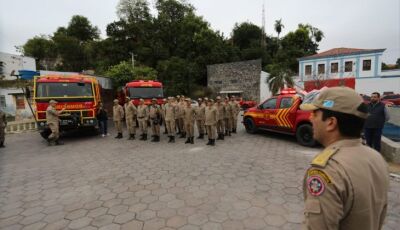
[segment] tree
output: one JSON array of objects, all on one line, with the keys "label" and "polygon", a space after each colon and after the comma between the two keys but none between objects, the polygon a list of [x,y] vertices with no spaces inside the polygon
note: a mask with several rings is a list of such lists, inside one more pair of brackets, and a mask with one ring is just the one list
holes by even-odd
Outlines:
[{"label": "tree", "polygon": [[77,38],[80,41],[84,42],[94,40],[99,38],[99,30],[96,26],[92,26],[90,22],[86,17],[78,15],[74,15],[71,19],[67,28],[66,29],[66,34],[69,36]]},{"label": "tree", "polygon": [[30,56],[36,59],[37,70],[38,69],[47,69],[50,65],[50,67],[54,65],[55,61],[55,59],[57,56],[54,42],[47,37],[47,36],[42,35],[40,36],[35,36],[35,37],[28,40],[22,47],[22,51],[23,55],[28,56]]},{"label": "tree", "polygon": [[121,20],[132,22],[146,21],[150,19],[151,18],[150,11],[149,9],[147,0],[120,0],[117,6],[117,14]]},{"label": "tree", "polygon": [[269,88],[272,94],[275,95],[282,89],[286,87],[292,87],[294,86],[293,75],[294,75],[292,71],[281,65],[277,64],[272,64],[267,67],[267,71],[268,71],[270,75],[268,76],[267,81]]},{"label": "tree", "polygon": [[278,19],[280,20],[276,20],[274,25],[275,31],[276,31],[278,35],[278,40],[279,38],[279,36],[281,32],[284,27],[284,25],[282,23],[282,19]]},{"label": "tree", "polygon": [[260,47],[262,35],[262,30],[257,26],[251,23],[247,22],[239,24],[235,24],[235,26],[232,32],[232,41],[234,45],[239,47],[239,49],[243,49],[250,48],[254,47],[256,44],[259,48]]},{"label": "tree", "polygon": [[396,62],[396,66],[398,66],[396,68],[400,69],[400,58],[398,58]]},{"label": "tree", "polygon": [[4,78],[4,69],[3,71],[4,67],[4,62],[0,61],[0,79]]},{"label": "tree", "polygon": [[116,65],[110,67],[110,69],[106,72],[106,76],[110,77],[113,81],[115,89],[116,88],[123,86],[128,82],[135,80],[141,79],[148,80],[152,80],[157,79],[157,72],[155,69],[145,66],[140,66],[133,68],[132,64],[128,62],[124,61],[122,61],[122,62]]}]

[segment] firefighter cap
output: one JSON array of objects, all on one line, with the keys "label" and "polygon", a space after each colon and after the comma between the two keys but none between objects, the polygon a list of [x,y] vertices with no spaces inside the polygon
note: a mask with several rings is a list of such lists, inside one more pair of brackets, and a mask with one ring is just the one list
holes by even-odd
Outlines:
[{"label": "firefighter cap", "polygon": [[221,98],[222,97],[218,96],[217,95],[216,100],[221,100]]},{"label": "firefighter cap", "polygon": [[114,99],[113,101],[114,103],[118,103],[120,101],[118,99]]},{"label": "firefighter cap", "polygon": [[157,101],[157,99],[156,98],[152,98],[152,101]]},{"label": "firefighter cap", "polygon": [[322,90],[318,96],[310,103],[301,105],[300,108],[306,111],[313,111],[319,109],[323,109],[353,115],[365,119],[367,116],[367,108],[362,99],[358,93],[352,89],[347,87],[334,87]]},{"label": "firefighter cap", "polygon": [[57,101],[52,99],[52,100],[49,101],[50,104],[57,103],[59,103]]}]

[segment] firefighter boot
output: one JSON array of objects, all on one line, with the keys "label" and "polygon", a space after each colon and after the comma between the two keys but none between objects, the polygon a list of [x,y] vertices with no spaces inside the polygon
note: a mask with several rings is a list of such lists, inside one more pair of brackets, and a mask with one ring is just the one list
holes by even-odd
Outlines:
[{"label": "firefighter boot", "polygon": [[188,137],[185,143],[186,144],[190,143],[190,137]]},{"label": "firefighter boot", "polygon": [[175,143],[175,136],[170,136],[172,137],[171,141],[172,139],[171,143]]},{"label": "firefighter boot", "polygon": [[147,134],[143,134],[143,141],[147,141]]},{"label": "firefighter boot", "polygon": [[180,138],[185,138],[186,136],[187,135],[183,132],[181,132]]},{"label": "firefighter boot", "polygon": [[169,143],[173,142],[172,141],[172,136],[168,136],[169,138],[168,144]]},{"label": "firefighter boot", "polygon": [[211,144],[209,145],[214,146],[215,146],[215,139],[211,139]]},{"label": "firefighter boot", "polygon": [[209,140],[207,144],[205,145],[211,145],[212,141],[212,139],[207,139]]},{"label": "firefighter boot", "polygon": [[4,148],[5,147],[4,142],[0,142],[0,148]]},{"label": "firefighter boot", "polygon": [[196,139],[204,139],[204,134],[202,134],[204,133],[200,134],[198,138]]},{"label": "firefighter boot", "polygon": [[160,142],[160,136],[156,136],[156,141],[154,142]]},{"label": "firefighter boot", "polygon": [[139,135],[142,137],[138,140],[144,140],[144,134]]},{"label": "firefighter boot", "polygon": [[236,129],[234,129],[233,128],[232,133],[235,133],[236,135]]},{"label": "firefighter boot", "polygon": [[223,140],[222,137],[221,133],[218,133],[218,137],[217,140]]},{"label": "firefighter boot", "polygon": [[224,135],[225,134],[221,133],[221,140],[224,140]]},{"label": "firefighter boot", "polygon": [[194,137],[191,137],[190,139],[190,143],[193,144],[194,144]]},{"label": "firefighter boot", "polygon": [[56,141],[55,139],[55,145],[64,145],[63,141],[62,143],[58,138]]}]

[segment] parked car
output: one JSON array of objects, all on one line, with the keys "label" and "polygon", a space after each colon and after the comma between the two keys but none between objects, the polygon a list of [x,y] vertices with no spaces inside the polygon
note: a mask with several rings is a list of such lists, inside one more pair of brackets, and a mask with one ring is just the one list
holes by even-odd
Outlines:
[{"label": "parked car", "polygon": [[382,97],[381,102],[382,100],[382,103],[390,105],[400,105],[400,94],[390,94],[392,95],[387,95]]}]

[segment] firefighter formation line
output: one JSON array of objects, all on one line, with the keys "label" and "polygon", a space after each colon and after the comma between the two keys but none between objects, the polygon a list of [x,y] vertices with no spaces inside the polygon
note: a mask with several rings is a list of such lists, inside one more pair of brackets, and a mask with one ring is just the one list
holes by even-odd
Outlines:
[{"label": "firefighter formation line", "polygon": [[237,118],[240,111],[240,106],[233,95],[230,99],[227,97],[223,99],[219,96],[215,100],[206,98],[198,98],[198,105],[192,106],[192,99],[183,96],[169,97],[163,100],[161,106],[157,104],[157,99],[153,98],[150,105],[146,105],[144,100],[140,99],[137,108],[128,97],[124,106],[119,105],[118,100],[114,100],[113,113],[113,120],[118,133],[117,139],[123,138],[122,123],[122,119],[125,117],[128,133],[129,135],[128,140],[134,140],[137,132],[140,133],[140,140],[146,141],[148,137],[148,126],[151,127],[152,142],[160,142],[160,126],[164,125],[164,134],[168,135],[169,139],[168,143],[174,143],[176,134],[181,138],[186,138],[186,144],[194,144],[194,126],[197,125],[198,135],[197,139],[204,139],[205,135],[209,136],[207,145],[215,146],[215,140],[224,140],[224,136],[231,136],[231,133],[236,133],[237,123]]}]

